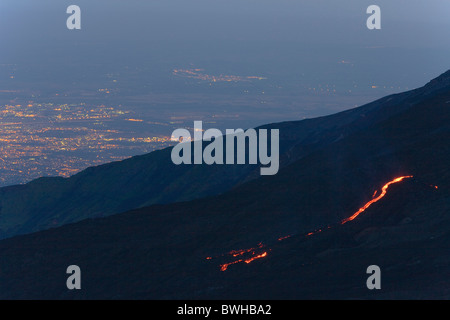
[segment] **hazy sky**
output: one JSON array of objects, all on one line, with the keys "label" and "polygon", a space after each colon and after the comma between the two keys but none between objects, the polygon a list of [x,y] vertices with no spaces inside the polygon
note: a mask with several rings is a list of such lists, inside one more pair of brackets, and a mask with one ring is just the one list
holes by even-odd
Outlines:
[{"label": "hazy sky", "polygon": [[[248,66],[263,73],[304,72],[323,78],[330,76],[327,62],[332,61],[349,60],[359,66],[352,76],[358,81],[366,76],[376,79],[391,79],[412,87],[420,85],[450,68],[450,0],[303,0],[84,0],[1,0],[0,5],[0,63],[18,63],[48,65],[50,70],[72,64],[85,65],[87,70],[91,64],[128,65],[141,65],[145,64],[183,66],[189,63],[215,65],[218,71],[231,72]],[[82,31],[70,31],[66,29],[66,8],[72,4],[80,5],[82,12]],[[380,5],[382,13],[382,30],[371,30],[366,29],[366,8],[372,4]]]}]

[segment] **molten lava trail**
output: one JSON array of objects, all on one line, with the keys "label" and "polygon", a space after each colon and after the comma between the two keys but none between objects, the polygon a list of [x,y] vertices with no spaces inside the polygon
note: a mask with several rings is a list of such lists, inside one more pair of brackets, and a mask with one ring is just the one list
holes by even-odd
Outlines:
[{"label": "molten lava trail", "polygon": [[269,252],[265,251],[263,253],[256,255],[255,256],[255,252],[251,253],[253,254],[253,256],[247,259],[241,259],[237,260],[227,263],[220,265],[220,270],[222,271],[226,271],[228,267],[229,266],[237,263],[244,262],[248,264],[254,261],[255,260],[266,257],[268,253]]},{"label": "molten lava trail", "polygon": [[[412,178],[414,176],[403,176],[394,179],[390,181],[383,186],[381,190],[381,194],[378,197],[374,198],[368,202],[356,212],[351,216],[341,221],[341,224],[344,224],[348,222],[353,220],[368,208],[374,203],[379,201],[380,200],[385,196],[390,185],[403,181],[403,180],[408,178]],[[375,192],[374,197],[376,194]]]},{"label": "molten lava trail", "polygon": [[[220,255],[225,257],[226,255],[234,257],[242,256],[242,258],[226,263],[220,265],[220,271],[226,271],[230,265],[239,263],[244,262],[248,264],[255,260],[263,258],[267,256],[269,250],[262,251],[266,246],[260,243],[256,247],[247,249],[233,250],[225,254]],[[353,220],[366,210],[373,204],[379,201],[385,196],[390,185],[401,182],[405,179],[411,178],[414,176],[410,175],[411,176],[404,176],[398,177],[386,183],[381,189],[381,193],[377,196],[377,191],[374,192],[372,199],[368,202],[351,216],[345,219],[340,222],[341,225]],[[323,231],[325,229],[332,228],[329,225],[328,227],[315,230],[304,235],[307,237],[311,236]],[[287,235],[289,236],[284,236],[277,239],[278,241],[282,241],[286,239],[291,237],[293,235]],[[244,258],[245,255],[250,255],[250,258]],[[208,260],[212,259],[212,257],[205,258]],[[431,186],[437,189],[437,186]]]}]

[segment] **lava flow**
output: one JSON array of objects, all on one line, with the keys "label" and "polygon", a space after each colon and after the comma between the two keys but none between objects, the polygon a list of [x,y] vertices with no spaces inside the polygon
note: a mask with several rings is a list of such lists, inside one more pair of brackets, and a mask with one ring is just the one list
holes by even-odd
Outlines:
[{"label": "lava flow", "polygon": [[[368,202],[350,217],[345,219],[341,221],[341,224],[344,224],[355,219],[355,218],[363,212],[374,203],[378,201],[385,196],[390,185],[396,183],[403,181],[403,180],[408,178],[412,178],[414,176],[403,176],[394,179],[390,181],[383,186],[381,190],[382,191],[380,195],[378,197],[374,198]],[[375,197],[376,193],[374,193]]]},{"label": "lava flow", "polygon": [[[230,265],[236,264],[241,262],[250,263],[258,259],[263,258],[267,256],[270,249],[265,251],[260,250],[266,246],[260,243],[256,247],[247,249],[233,250],[220,256],[224,256],[228,255],[234,257],[242,256],[250,254],[249,258],[243,258],[226,263],[220,265],[220,271],[226,271]],[[379,201],[385,196],[390,185],[403,181],[405,179],[414,177],[411,175],[409,176],[402,176],[394,179],[385,184],[381,189],[381,193],[376,197],[377,191],[374,192],[372,199],[351,216],[341,221],[340,224],[344,224],[348,222],[353,220],[367,209],[374,203]],[[305,236],[309,237],[323,231],[324,228],[307,233]],[[292,235],[280,237],[276,240],[281,241],[291,237]],[[212,259],[212,257],[207,257],[208,260]],[[439,187],[431,185],[436,189]],[[331,226],[328,226],[327,229],[331,228]]]},{"label": "lava flow", "polygon": [[234,257],[240,256],[245,254],[246,253],[253,251],[259,248],[260,249],[264,247],[265,246],[261,243],[259,243],[257,247],[258,248],[253,248],[237,250],[233,250],[227,253],[228,255],[232,255]]}]

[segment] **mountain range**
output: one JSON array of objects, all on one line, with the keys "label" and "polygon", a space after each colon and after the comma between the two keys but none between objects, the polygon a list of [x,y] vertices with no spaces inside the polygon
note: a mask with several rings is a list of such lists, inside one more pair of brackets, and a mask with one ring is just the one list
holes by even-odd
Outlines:
[{"label": "mountain range", "polygon": [[[415,298],[449,299],[450,295],[450,188],[450,70],[420,88],[383,98],[363,106],[325,117],[271,124],[260,127],[280,130],[280,170],[275,176],[259,176],[258,165],[174,165],[170,159],[170,148],[121,161],[87,169],[69,178],[42,178],[23,185],[1,188],[0,193],[0,279],[0,298],[7,299],[305,299]],[[83,290],[68,291],[66,287],[66,267],[73,264],[81,266]],[[382,273],[382,290],[369,290],[366,286],[368,265],[378,265]],[[399,177],[408,177],[383,191],[382,186]],[[365,208],[353,220],[347,220],[361,208]]]}]

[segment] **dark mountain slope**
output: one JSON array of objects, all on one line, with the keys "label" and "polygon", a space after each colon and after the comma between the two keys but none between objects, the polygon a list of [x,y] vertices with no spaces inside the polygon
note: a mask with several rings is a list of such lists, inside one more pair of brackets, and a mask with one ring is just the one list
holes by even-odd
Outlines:
[{"label": "dark mountain slope", "polygon": [[[449,298],[450,253],[450,182],[449,178],[450,142],[450,73],[429,84],[401,111],[367,124],[359,130],[314,151],[285,167],[275,176],[262,177],[240,185],[221,195],[193,201],[147,207],[106,218],[92,219],[50,230],[0,241],[0,298],[149,298],[158,299],[235,298]],[[339,221],[350,216],[371,199],[386,182],[403,175],[415,176],[390,187],[386,195],[354,220],[342,225]],[[233,261],[227,252],[252,247],[257,255],[267,251],[267,256],[250,263],[235,263],[222,273],[219,265]],[[71,292],[65,288],[65,269],[72,264],[80,265],[83,274],[82,291]],[[370,291],[366,288],[366,267],[373,263],[382,268],[382,290]],[[305,237],[307,233],[318,228],[324,231]],[[283,242],[276,239],[290,235]],[[435,92],[429,86],[438,87]]]}]

